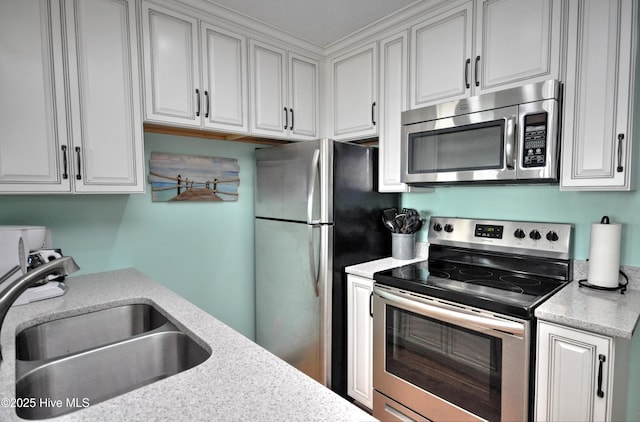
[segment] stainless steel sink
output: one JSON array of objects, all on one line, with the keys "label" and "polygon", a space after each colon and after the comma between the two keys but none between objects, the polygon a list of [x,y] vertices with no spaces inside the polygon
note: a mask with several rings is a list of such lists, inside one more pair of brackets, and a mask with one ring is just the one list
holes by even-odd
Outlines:
[{"label": "stainless steel sink", "polygon": [[[16,376],[16,398],[34,400],[38,407],[16,407],[17,416],[27,419],[49,418],[69,413],[120,395],[194,367],[205,361],[211,353],[188,335],[180,330],[151,305],[128,305],[123,309],[113,308],[54,321],[29,328],[18,334],[21,340],[17,345]],[[109,326],[103,337],[92,332],[92,341],[76,339],[90,331],[87,327],[79,328],[86,316],[88,326],[100,331],[103,326]],[[63,347],[67,340],[73,347]],[[48,324],[47,328],[38,328]],[[68,330],[78,328],[76,332]]]},{"label": "stainless steel sink", "polygon": [[129,304],[55,320],[49,321],[23,330],[16,337],[16,359],[21,360],[43,360],[100,346],[123,340],[144,332],[151,331],[167,323],[167,318],[152,306],[147,304]]}]

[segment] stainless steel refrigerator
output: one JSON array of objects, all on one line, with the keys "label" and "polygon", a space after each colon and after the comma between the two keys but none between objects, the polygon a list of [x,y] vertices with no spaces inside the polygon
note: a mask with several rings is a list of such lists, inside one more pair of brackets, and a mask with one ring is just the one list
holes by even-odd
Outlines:
[{"label": "stainless steel refrigerator", "polygon": [[346,397],[346,337],[346,266],[380,258],[391,255],[390,233],[384,229],[381,218],[383,209],[398,206],[397,194],[382,194],[377,192],[377,148],[322,139],[256,150],[255,232],[256,276],[256,342],[318,381]]}]

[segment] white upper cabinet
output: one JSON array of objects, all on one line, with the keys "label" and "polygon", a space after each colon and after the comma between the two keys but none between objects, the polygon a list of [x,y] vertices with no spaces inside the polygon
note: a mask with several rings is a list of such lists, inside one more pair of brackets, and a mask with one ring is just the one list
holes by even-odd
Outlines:
[{"label": "white upper cabinet", "polygon": [[81,1],[65,0],[63,5],[56,1],[4,2],[0,6],[0,31],[2,39],[20,39],[21,43],[1,43],[0,62],[11,66],[0,66],[2,90],[0,121],[0,192],[34,192],[130,193],[144,191],[144,159],[143,155],[135,5],[134,1],[92,0]]},{"label": "white upper cabinet", "polygon": [[412,34],[410,80],[410,107],[415,108],[508,88],[528,83],[560,78],[560,64],[563,12],[562,2],[557,0],[478,0],[462,4],[449,10],[428,15],[425,19],[411,27]]},{"label": "white upper cabinet", "polygon": [[244,133],[248,132],[248,96],[246,82],[247,69],[246,62],[246,42],[245,38],[234,33],[217,28],[201,21],[201,45],[203,61],[202,66],[202,83],[204,94],[203,110],[200,110],[204,120],[204,127],[221,130],[229,130],[233,128],[237,131]]},{"label": "white upper cabinet", "polygon": [[409,186],[401,182],[401,113],[407,109],[407,78],[408,56],[408,41],[407,30],[380,40],[380,78],[379,101],[380,118],[379,125],[379,174],[378,191],[383,192],[404,192],[409,191]]},{"label": "white upper cabinet", "polygon": [[633,94],[635,90],[635,79],[637,28],[637,2],[632,0],[620,0],[602,1],[570,1],[567,57],[567,75],[565,85],[561,190],[635,190],[635,176],[632,150],[633,120]]},{"label": "white upper cabinet", "polygon": [[271,46],[252,39],[250,43],[250,89],[251,115],[251,130],[253,134],[281,137],[287,136],[289,110],[286,106],[286,50]]},{"label": "white upper cabinet", "polygon": [[[70,155],[66,121],[64,73],[60,5],[58,0],[40,1],[0,1],[0,40],[20,40],[20,42],[0,42],[0,124],[0,192],[70,191],[69,169],[64,167],[64,148]],[[67,179],[62,178],[66,172]]]},{"label": "white upper cabinet", "polygon": [[339,140],[364,138],[378,136],[378,110],[377,106],[378,62],[377,42],[373,42],[334,58],[330,59],[330,74],[332,125],[332,138]]},{"label": "white upper cabinet", "polygon": [[473,6],[471,1],[444,13],[437,14],[412,27],[411,32],[412,43],[411,48],[410,95],[411,107],[415,108],[447,100],[459,99],[470,95],[473,72],[471,61],[472,48]]},{"label": "white upper cabinet", "polygon": [[318,63],[302,56],[288,52],[283,48],[274,46],[251,38],[249,47],[250,77],[251,128],[251,134],[271,137],[302,140],[318,138]]},{"label": "white upper cabinet", "polygon": [[144,163],[137,39],[134,1],[96,0],[66,0],[65,5],[67,27],[69,63],[69,85],[73,146],[75,191],[87,193],[106,192],[144,192]]},{"label": "white upper cabinet", "polygon": [[289,124],[290,138],[303,140],[306,139],[314,139],[318,137],[319,129],[319,64],[315,61],[294,53],[288,53],[288,72],[289,76],[288,89],[288,100],[290,116]]},{"label": "white upper cabinet", "polygon": [[144,79],[145,121],[242,133],[248,132],[248,109],[246,81],[246,38],[192,17],[151,3],[142,2],[142,28],[144,59]]},{"label": "white upper cabinet", "polygon": [[151,121],[200,126],[201,101],[205,93],[200,91],[198,40],[198,23],[197,19],[143,1],[142,6],[142,15],[145,85],[145,119]]},{"label": "white upper cabinet", "polygon": [[477,87],[475,93],[493,91],[523,84],[560,78],[561,33],[563,13],[561,0],[476,0],[475,55],[472,59],[474,72],[473,86]]}]

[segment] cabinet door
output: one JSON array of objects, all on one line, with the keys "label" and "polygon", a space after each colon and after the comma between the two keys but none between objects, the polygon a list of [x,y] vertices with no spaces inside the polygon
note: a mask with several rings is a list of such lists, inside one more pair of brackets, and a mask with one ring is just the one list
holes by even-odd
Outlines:
[{"label": "cabinet door", "polygon": [[371,296],[373,289],[373,280],[349,274],[347,278],[347,304],[348,308],[347,319],[348,361],[347,394],[369,408],[373,409],[373,373],[372,350],[373,346],[372,335]]},{"label": "cabinet door", "polygon": [[377,85],[378,81],[377,68],[378,61],[377,56],[377,43],[373,42],[358,49],[336,58],[332,59],[330,68],[331,76],[333,127],[333,137],[338,140],[363,138],[376,136],[378,131],[377,122]]},{"label": "cabinet door", "polygon": [[580,190],[631,190],[635,188],[635,179],[632,158],[633,101],[637,31],[636,26],[637,2],[630,0],[602,1],[570,1],[567,73],[565,86],[561,188]]},{"label": "cabinet door", "polygon": [[411,77],[410,108],[416,108],[439,102],[453,100],[469,96],[472,88],[473,71],[471,59],[472,53],[473,3],[469,2],[447,12],[433,16],[411,28],[412,39],[411,56]]},{"label": "cabinet door", "polygon": [[251,132],[254,134],[279,137],[287,137],[289,124],[289,111],[286,107],[285,96],[286,83],[285,50],[265,44],[255,40],[250,40],[250,89],[251,111]]},{"label": "cabinet door", "polygon": [[502,0],[477,0],[475,48],[476,55],[473,59],[475,95],[483,91],[493,91],[518,85],[550,79],[559,79],[560,73],[561,25],[563,16],[562,9],[562,2],[557,0],[532,0],[524,1]]},{"label": "cabinet door", "polygon": [[70,104],[72,113],[74,178],[76,192],[144,192],[144,165],[139,78],[135,9],[135,1],[95,0],[66,0],[65,4],[68,39]]},{"label": "cabinet door", "polygon": [[198,23],[196,19],[158,6],[142,2],[142,24],[144,63],[145,119],[151,121],[199,127],[201,123],[202,102],[204,97],[199,78],[198,41]]},{"label": "cabinet door", "polygon": [[[613,373],[610,369],[612,364],[612,339],[578,330],[540,322],[538,328],[536,391],[536,410],[535,421],[583,421],[606,420],[611,397],[609,393],[614,383],[610,378]],[[601,398],[597,391],[601,391],[605,394]]]},{"label": "cabinet door", "polygon": [[318,124],[319,116],[318,103],[319,99],[318,94],[319,93],[318,62],[293,53],[289,53],[288,58],[289,80],[288,91],[289,97],[288,101],[289,109],[289,130],[291,139],[310,140],[318,138]]},{"label": "cabinet door", "polygon": [[204,126],[208,128],[239,133],[248,133],[248,90],[246,84],[247,67],[246,62],[246,41],[243,36],[218,28],[206,23],[201,22],[201,43],[203,63],[203,83],[204,97],[202,101]]},{"label": "cabinet door", "polygon": [[379,145],[379,181],[378,188],[380,192],[403,192],[408,191],[407,185],[401,182],[401,112],[406,110],[407,100],[407,33],[405,31],[380,41],[380,107],[381,111]]},{"label": "cabinet door", "polygon": [[43,1],[0,1],[0,44],[0,192],[70,191],[70,179],[63,176],[69,172],[64,166],[64,147],[68,152],[62,40],[60,6],[57,0]]}]

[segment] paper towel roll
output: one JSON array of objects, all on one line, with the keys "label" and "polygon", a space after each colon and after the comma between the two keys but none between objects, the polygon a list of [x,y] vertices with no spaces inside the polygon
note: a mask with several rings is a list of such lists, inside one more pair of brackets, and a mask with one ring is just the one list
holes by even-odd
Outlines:
[{"label": "paper towel roll", "polygon": [[606,224],[594,223],[591,226],[590,241],[590,247],[588,267],[588,282],[593,285],[602,287],[611,288],[618,287],[619,283],[620,252],[622,225],[617,223]]}]

